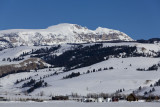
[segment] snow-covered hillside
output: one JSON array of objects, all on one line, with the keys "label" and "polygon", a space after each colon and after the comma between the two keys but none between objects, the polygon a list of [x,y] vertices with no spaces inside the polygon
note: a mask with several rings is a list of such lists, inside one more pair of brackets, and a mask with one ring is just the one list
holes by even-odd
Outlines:
[{"label": "snow-covered hillside", "polygon": [[85,27],[79,26],[81,25],[64,23],[63,24],[59,24],[54,26],[51,26],[46,29],[20,29],[4,30],[0,31],[0,41],[2,41],[6,43],[3,43],[3,44],[0,42],[1,43],[0,47],[6,47],[6,48],[8,47],[4,45],[6,44],[10,44],[13,46],[17,46],[26,45],[30,46],[37,45],[49,45],[67,43],[85,43],[89,42],[106,41],[118,40],[125,41],[132,41],[134,40],[124,33],[117,30],[113,30],[111,29],[98,27],[96,30],[91,30]]},{"label": "snow-covered hillside", "polygon": [[[89,93],[102,93],[100,92],[108,93],[112,93],[116,92],[116,90],[125,88],[124,94],[128,94],[135,90],[137,90],[140,85],[144,89],[137,94],[144,94],[145,90],[150,90],[150,84],[153,84],[160,79],[160,69],[147,71],[148,68],[154,65],[159,65],[160,61],[159,57],[156,58],[157,52],[160,51],[160,44],[149,44],[133,43],[125,42],[123,43],[103,43],[103,47],[123,46],[127,46],[132,47],[136,46],[137,50],[137,53],[143,53],[143,58],[142,56],[138,57],[130,57],[122,58],[121,55],[126,53],[121,53],[116,59],[112,56],[107,60],[102,61],[88,66],[64,72],[64,67],[47,68],[36,70],[31,70],[31,72],[26,72],[7,75],[7,76],[0,78],[0,93],[3,94],[23,94],[31,87],[22,87],[25,83],[29,82],[31,78],[37,82],[43,79],[48,85],[36,89],[29,94],[33,95],[38,95],[42,94],[46,96],[55,95],[64,95],[73,93],[77,93],[81,95],[85,95]],[[19,62],[15,61],[4,61],[3,58],[8,58],[8,57],[12,58],[17,57],[26,52],[30,53],[34,50],[42,48],[49,50],[50,46],[38,46],[40,47],[32,46],[20,46],[22,47],[11,48],[0,51],[0,66],[4,65],[17,64],[30,58],[31,54],[24,55],[24,59]],[[56,50],[48,54],[59,56],[69,50],[73,50],[80,45],[63,44]],[[80,75],[76,77],[70,78],[64,78],[73,73],[80,73]],[[154,94],[160,94],[160,86],[156,86]],[[93,46],[96,44],[92,43],[90,44],[81,44],[82,47]],[[147,69],[141,72],[136,69],[141,68]],[[71,60],[75,57],[74,55]],[[57,46],[59,45],[55,45],[55,47]],[[146,55],[149,54],[149,56]],[[124,47],[119,47],[122,48]]]},{"label": "snow-covered hillside", "polygon": [[[159,58],[141,58],[137,57],[139,58],[124,58],[126,59],[120,58],[121,59],[115,58],[111,59],[91,66],[73,70],[65,73],[61,73],[57,75],[51,76],[44,78],[44,81],[48,83],[49,86],[38,89],[31,93],[33,95],[38,95],[42,92],[44,92],[44,94],[48,96],[52,94],[55,95],[64,95],[73,93],[77,93],[82,95],[86,95],[88,93],[102,93],[100,92],[109,93],[114,93],[116,90],[125,88],[123,89],[127,90],[125,91],[138,89],[139,86],[149,86],[159,79],[160,71],[137,71],[136,69],[140,67],[145,68],[152,66],[153,64],[157,64],[160,61]],[[40,77],[42,77],[50,75],[56,72],[63,72],[61,68],[55,68],[51,69],[46,69],[38,70],[38,72],[34,72],[13,74],[7,76],[0,79],[0,85],[1,85],[0,89],[1,93],[11,93],[9,94],[21,93],[25,90],[21,88],[22,84],[27,81],[25,81],[20,83],[16,85],[14,84],[17,80],[18,79],[19,80],[30,77],[30,76],[38,81]],[[75,77],[70,79],[63,79],[63,77],[67,75],[72,73],[73,72],[75,73],[80,72],[81,75],[79,77]],[[86,73],[89,69],[90,71],[94,69],[98,70],[98,69],[102,67],[102,71],[89,73],[90,74],[86,74]],[[110,68],[108,67],[112,67],[115,69],[109,70],[103,70],[104,67]],[[150,80],[150,82],[146,83],[147,80]],[[160,94],[159,88],[158,90],[158,94]]]},{"label": "snow-covered hillside", "polygon": [[[29,55],[25,56],[23,60],[19,61],[12,61],[10,62],[6,60],[7,61],[3,61],[4,57],[5,59],[10,58],[12,59],[18,57],[24,53],[28,53],[27,52],[31,53],[32,50],[36,50],[42,48],[46,48],[46,47],[50,48],[52,46],[20,46],[18,47],[5,49],[5,50],[0,51],[0,66],[4,65],[17,64],[23,61],[28,59],[31,56]],[[137,51],[140,53],[148,53],[153,54],[154,57],[155,53],[153,52],[157,52],[160,51],[160,44],[148,44],[127,42],[123,42],[121,43],[103,43],[103,47],[121,46],[128,46],[132,47],[135,46],[137,47]],[[75,50],[73,49],[77,46],[75,45],[65,44],[61,44],[61,47],[53,53],[51,53],[57,55],[57,56],[62,54],[68,50]],[[89,46],[91,46],[99,43],[89,43],[87,44],[83,44],[84,47]],[[56,45],[53,45],[53,47],[58,45],[54,44]]]}]

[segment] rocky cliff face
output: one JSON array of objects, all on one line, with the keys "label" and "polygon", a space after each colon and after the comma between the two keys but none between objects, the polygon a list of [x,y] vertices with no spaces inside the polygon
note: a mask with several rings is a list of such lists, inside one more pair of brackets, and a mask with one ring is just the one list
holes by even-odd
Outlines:
[{"label": "rocky cliff face", "polygon": [[30,58],[18,64],[14,64],[8,65],[0,66],[0,77],[2,77],[9,74],[21,72],[25,71],[26,72],[31,70],[40,69],[45,67],[45,62],[42,60],[38,58]]}]

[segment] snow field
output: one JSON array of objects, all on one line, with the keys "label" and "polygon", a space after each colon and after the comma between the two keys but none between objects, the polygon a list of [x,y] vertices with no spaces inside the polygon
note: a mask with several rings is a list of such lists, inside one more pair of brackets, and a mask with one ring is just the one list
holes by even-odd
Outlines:
[{"label": "snow field", "polygon": [[78,102],[66,101],[54,101],[52,102],[39,102],[41,103],[37,102],[0,102],[0,106],[3,107],[52,107],[50,106],[55,107],[159,107],[160,105],[160,103],[158,102],[147,103],[145,102],[124,102],[108,103],[82,103]]}]

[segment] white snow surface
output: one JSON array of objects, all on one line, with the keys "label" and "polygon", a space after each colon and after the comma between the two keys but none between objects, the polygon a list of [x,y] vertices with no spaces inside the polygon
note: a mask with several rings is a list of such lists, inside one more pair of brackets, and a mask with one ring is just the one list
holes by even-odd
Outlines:
[{"label": "white snow surface", "polygon": [[49,101],[51,102],[45,101],[47,102],[40,102],[42,103],[36,102],[0,102],[0,106],[3,107],[52,107],[50,106],[55,107],[159,107],[160,105],[160,103],[158,102],[124,102],[108,103],[83,103],[79,102],[67,101]]}]

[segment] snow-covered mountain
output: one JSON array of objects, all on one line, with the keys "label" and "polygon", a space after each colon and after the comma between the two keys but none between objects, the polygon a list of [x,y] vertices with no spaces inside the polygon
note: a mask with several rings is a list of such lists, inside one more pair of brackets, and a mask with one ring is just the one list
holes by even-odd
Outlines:
[{"label": "snow-covered mountain", "polygon": [[41,45],[49,45],[65,43],[85,43],[89,42],[108,41],[118,40],[125,41],[133,41],[133,39],[131,38],[126,34],[117,30],[113,30],[111,29],[98,27],[96,30],[91,30],[85,27],[79,26],[81,25],[64,23],[63,24],[59,24],[54,26],[51,26],[46,29],[18,29],[4,30],[0,31],[0,48],[15,46],[28,45],[26,46]]},{"label": "snow-covered mountain", "polygon": [[[124,33],[119,31],[105,28],[98,27],[96,30],[90,30],[85,27],[80,26],[75,24],[60,24],[58,25],[52,26],[45,29],[39,29],[35,30],[29,29],[20,29],[6,30],[0,31],[0,95],[9,95],[9,96],[29,94],[33,96],[39,96],[42,94],[47,97],[53,95],[68,95],[73,93],[77,93],[81,95],[86,95],[89,93],[105,93],[112,94],[119,90],[124,88],[126,90],[120,93],[124,94],[128,94],[133,91],[137,92],[136,94],[143,96],[145,91],[149,92],[154,86],[155,90],[149,94],[160,95],[160,85],[153,85],[159,80],[160,70],[160,44],[159,40],[150,40],[146,41],[142,40],[137,42],[107,42],[99,43],[99,41],[112,41],[116,40],[125,41],[135,41]],[[139,86],[143,87],[141,91],[137,90]],[[79,43],[77,44],[66,44],[68,43]],[[40,87],[36,85],[40,83]],[[152,83],[153,87],[149,87]]]}]

